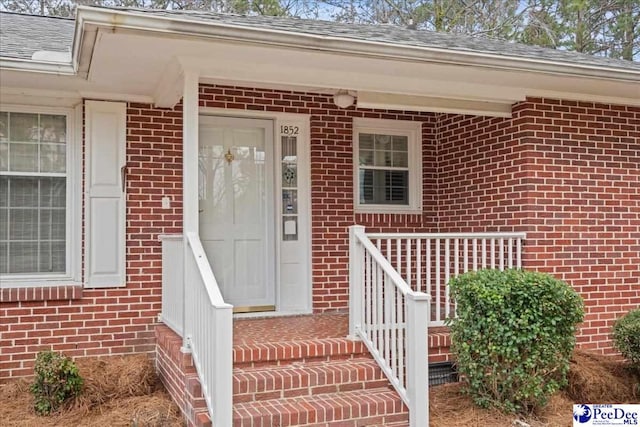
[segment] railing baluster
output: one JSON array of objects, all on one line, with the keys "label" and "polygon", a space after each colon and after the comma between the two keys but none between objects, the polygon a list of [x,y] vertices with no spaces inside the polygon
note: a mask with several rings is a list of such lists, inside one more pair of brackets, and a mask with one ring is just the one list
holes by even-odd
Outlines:
[{"label": "railing baluster", "polygon": [[475,237],[473,240],[473,271],[477,271],[478,269],[478,253],[477,240]]},{"label": "railing baluster", "polygon": [[398,327],[396,315],[396,288],[389,277],[389,287],[388,285],[389,298],[388,303],[390,315],[389,319],[390,339],[390,345],[391,343],[389,362],[393,375],[397,378],[397,338],[397,327]]},{"label": "railing baluster", "polygon": [[396,239],[396,261],[395,268],[398,273],[400,273],[402,277],[406,277],[407,275],[405,270],[405,274],[402,274],[402,252],[401,254],[402,248],[401,239]]},{"label": "railing baluster", "polygon": [[436,321],[441,321],[441,306],[442,302],[441,297],[441,283],[440,279],[441,275],[441,259],[440,255],[441,251],[440,244],[440,239],[435,239],[435,248],[436,252],[435,256],[436,266],[435,276],[436,286],[436,305],[435,309],[436,313]]},{"label": "railing baluster", "polygon": [[417,238],[416,245],[416,259],[417,263],[416,268],[416,291],[420,292],[422,289],[422,259],[421,252],[422,240]]},{"label": "railing baluster", "polygon": [[383,299],[383,292],[384,274],[379,264],[376,264],[377,273],[376,276],[377,307],[378,316],[377,319],[377,334],[378,342],[377,347],[380,352],[382,357],[384,357],[384,336],[383,332],[384,322]]},{"label": "railing baluster", "polygon": [[517,268],[522,268],[522,239],[518,238],[516,240],[517,249],[516,247],[517,264]]},{"label": "railing baluster", "polygon": [[411,257],[412,259],[411,252],[411,239],[406,239],[406,272],[405,276],[406,278],[405,280],[410,287],[411,287],[412,279],[413,272],[411,268]]},{"label": "railing baluster", "polygon": [[496,263],[496,256],[495,252],[496,250],[495,246],[496,242],[495,239],[491,239],[490,249],[491,251],[490,257],[491,261],[490,260],[491,263],[490,268],[495,268]]},{"label": "railing baluster", "polygon": [[502,239],[499,239],[499,248],[500,252],[499,257],[499,268],[501,271],[504,270],[505,263],[504,260],[504,239],[500,238]]},{"label": "railing baluster", "polygon": [[[426,245],[426,275],[425,292],[433,294],[432,273],[432,269],[431,244],[431,239],[425,239]],[[431,319],[431,315],[430,313],[430,321]]]},{"label": "railing baluster", "polygon": [[445,318],[449,316],[450,310],[449,288],[448,284],[450,277],[450,239],[445,239],[445,278],[444,282],[445,304]]},{"label": "railing baluster", "polygon": [[397,378],[399,379],[401,387],[405,388],[404,367],[404,358],[405,338],[406,322],[404,312],[405,308],[404,299],[400,291],[396,288],[395,292],[397,297],[396,301],[397,307],[397,314],[399,317],[397,318],[398,330],[398,351]]},{"label": "railing baluster", "polygon": [[513,268],[513,240],[514,239],[510,238],[508,240],[508,268]]},{"label": "railing baluster", "polygon": [[481,242],[482,248],[481,247],[482,263],[482,267],[483,269],[487,267],[487,256],[486,239],[481,239],[482,244]]},{"label": "railing baluster", "polygon": [[463,272],[468,272],[468,268],[469,264],[468,261],[468,239],[464,239],[463,242]]}]

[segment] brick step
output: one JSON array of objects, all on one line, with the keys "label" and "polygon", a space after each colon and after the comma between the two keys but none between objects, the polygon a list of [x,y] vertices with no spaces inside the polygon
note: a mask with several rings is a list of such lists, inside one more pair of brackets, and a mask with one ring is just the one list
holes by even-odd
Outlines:
[{"label": "brick step", "polygon": [[402,401],[395,391],[385,388],[360,390],[294,397],[273,400],[238,403],[234,405],[233,427],[270,427],[303,426],[326,427],[334,426],[349,427],[372,425],[382,425],[387,426],[395,423],[408,421],[408,412]]},{"label": "brick step", "polygon": [[255,343],[248,345],[235,345],[233,349],[233,359],[234,367],[258,367],[272,364],[283,365],[289,364],[295,361],[311,362],[316,361],[353,358],[368,353],[363,343],[359,341],[354,341],[344,338],[326,338],[320,339],[263,343]]},{"label": "brick step", "polygon": [[390,385],[374,359],[361,357],[353,359],[302,363],[298,362],[283,366],[278,365],[255,368],[234,368],[234,403],[284,398],[297,396],[322,394],[356,390],[382,388]]}]

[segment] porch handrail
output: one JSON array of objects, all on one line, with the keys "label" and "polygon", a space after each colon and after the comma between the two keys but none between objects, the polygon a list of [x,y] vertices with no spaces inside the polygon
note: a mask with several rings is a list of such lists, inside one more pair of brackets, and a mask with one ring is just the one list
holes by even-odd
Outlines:
[{"label": "porch handrail", "polygon": [[232,305],[225,303],[199,237],[196,233],[186,233],[187,247],[185,259],[185,333],[186,343],[191,351],[195,366],[213,425],[223,427],[231,427],[232,423],[232,314]]},{"label": "porch handrail", "polygon": [[432,296],[429,326],[443,326],[448,318],[456,315],[456,302],[450,297],[449,283],[450,279],[460,274],[484,268],[493,268],[503,270],[507,268],[523,268],[523,246],[527,234],[523,232],[490,232],[470,233],[464,232],[442,233],[395,233],[366,233],[369,239],[413,291],[428,292]]},{"label": "porch handrail", "polygon": [[349,332],[351,337],[361,339],[409,409],[410,427],[429,426],[428,395],[428,372],[427,321],[430,308],[430,295],[412,290],[409,286],[366,235],[363,226],[350,226],[350,301]]}]

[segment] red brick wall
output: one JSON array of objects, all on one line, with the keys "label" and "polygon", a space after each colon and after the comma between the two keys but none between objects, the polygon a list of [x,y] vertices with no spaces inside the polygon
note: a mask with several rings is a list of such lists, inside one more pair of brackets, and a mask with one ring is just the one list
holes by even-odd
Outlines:
[{"label": "red brick wall", "polygon": [[[213,86],[202,85],[200,89],[200,105],[208,107],[305,114],[310,115],[312,234],[313,308],[315,312],[342,310],[348,307],[348,226],[358,223],[382,231],[416,231],[434,228],[436,195],[435,190],[435,150],[434,129],[435,115],[428,113],[419,113],[363,110],[354,108],[340,109],[333,104],[331,96],[309,93]],[[353,139],[352,122],[354,117],[423,121],[423,151],[425,155],[423,198],[424,212],[420,215],[355,215],[353,208]]]},{"label": "red brick wall", "polygon": [[[156,110],[147,105],[130,104],[127,111],[127,158],[129,169],[127,184],[127,288],[93,290],[87,289],[80,292],[69,292],[69,296],[52,293],[30,293],[20,302],[4,302],[0,305],[0,379],[30,375],[37,351],[53,348],[70,356],[112,355],[138,352],[151,352],[155,351],[153,326],[157,321],[161,298],[161,250],[158,234],[181,232],[181,212],[182,162],[181,133],[182,127],[181,110]],[[161,198],[166,195],[172,197],[172,209],[161,209]]]},{"label": "red brick wall", "polygon": [[514,118],[507,119],[460,116],[439,116],[437,124],[438,148],[438,169],[439,223],[443,231],[526,231],[525,267],[549,272],[570,283],[585,298],[586,315],[579,339],[582,347],[611,352],[610,329],[614,320],[629,310],[640,306],[640,108],[542,99],[529,99],[514,107]]},{"label": "red brick wall", "polygon": [[[373,231],[527,231],[526,264],[566,279],[586,298],[588,312],[580,340],[584,346],[610,351],[609,328],[614,318],[640,304],[640,109],[634,108],[532,99],[514,106],[514,118],[508,119],[335,108],[327,95],[230,87],[201,86],[200,104],[210,107],[307,114],[311,115],[313,303],[315,311],[341,310],[347,307],[347,227],[358,222]],[[181,109],[159,110],[147,105],[130,104],[128,110],[127,288],[84,291],[81,297],[74,291],[75,299],[2,303],[0,310],[0,377],[28,375],[37,351],[53,347],[74,356],[117,354],[153,351],[153,327],[160,309],[161,273],[159,235],[181,232]],[[358,117],[423,121],[423,213],[419,215],[381,215],[353,213],[352,119]],[[166,195],[172,197],[172,209],[161,209],[161,198]]]}]

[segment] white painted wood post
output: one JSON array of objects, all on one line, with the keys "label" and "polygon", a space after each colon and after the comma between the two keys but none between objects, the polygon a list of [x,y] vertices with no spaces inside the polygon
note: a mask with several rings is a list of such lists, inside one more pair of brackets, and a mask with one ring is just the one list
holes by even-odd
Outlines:
[{"label": "white painted wood post", "polygon": [[409,403],[410,427],[423,427],[429,425],[429,415],[428,366],[427,329],[428,315],[430,311],[430,297],[426,294],[407,294],[407,392]]},{"label": "white painted wood post", "polygon": [[[232,333],[233,329],[233,309],[230,304],[225,307],[215,308],[215,329],[216,345],[219,347],[212,350],[217,352],[214,361],[214,373],[215,379],[214,384],[209,384],[213,389],[211,394],[215,400],[215,412],[212,420],[214,426],[232,426],[233,422],[233,404],[232,400],[233,392],[233,359],[232,355],[233,341]],[[212,355],[203,354],[203,357],[211,357]],[[221,348],[230,351],[220,351]]]},{"label": "white painted wood post", "polygon": [[[187,304],[189,299],[187,286],[192,283],[189,279],[189,264],[187,260],[191,252],[187,236],[191,232],[198,234],[198,165],[199,103],[198,96],[199,86],[199,77],[197,73],[184,71],[183,78],[183,208],[183,262],[184,266],[183,295],[183,301]],[[190,348],[189,341],[193,326],[190,321],[193,316],[189,316],[189,306],[185,304],[183,323],[184,327],[183,342],[183,349],[187,350]]]},{"label": "white painted wood post", "polygon": [[357,240],[356,234],[365,234],[365,226],[354,225],[349,227],[349,333],[348,337],[351,339],[358,339],[357,331],[362,328],[363,318],[363,282],[362,278],[363,270],[363,258],[364,252],[362,247]]}]

